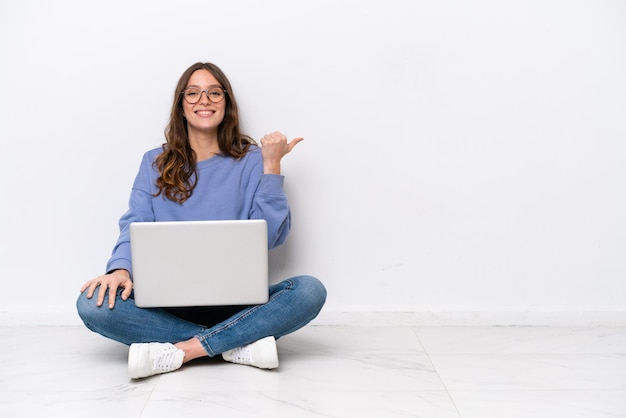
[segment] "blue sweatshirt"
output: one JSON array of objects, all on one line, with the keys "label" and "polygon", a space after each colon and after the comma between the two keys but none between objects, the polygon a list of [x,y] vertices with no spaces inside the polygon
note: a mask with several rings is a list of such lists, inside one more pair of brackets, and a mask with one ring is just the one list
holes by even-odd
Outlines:
[{"label": "blue sweatshirt", "polygon": [[162,221],[266,219],[268,229],[268,248],[274,248],[284,242],[290,229],[290,212],[286,196],[283,189],[284,177],[280,175],[263,174],[263,162],[260,148],[253,146],[245,156],[238,160],[231,157],[217,155],[207,160],[197,163],[198,181],[191,197],[181,205],[166,198],[162,194],[156,197],[152,196],[157,192],[156,181],[159,175],[153,166],[156,157],[163,151],[160,147],[145,153],[138,173],[134,182],[129,201],[129,210],[119,219],[120,235],[106,267],[107,272],[117,269],[126,269],[132,274],[129,231],[129,225],[133,222]]}]

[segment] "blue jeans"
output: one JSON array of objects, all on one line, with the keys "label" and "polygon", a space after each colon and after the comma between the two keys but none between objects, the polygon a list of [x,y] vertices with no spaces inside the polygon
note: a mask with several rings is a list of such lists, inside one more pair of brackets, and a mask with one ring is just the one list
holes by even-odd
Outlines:
[{"label": "blue jeans", "polygon": [[243,346],[268,336],[273,336],[277,339],[304,326],[317,316],[326,299],[326,290],[320,281],[310,276],[298,276],[269,287],[270,299],[266,304],[245,307],[185,308],[174,309],[158,308],[138,308],[132,297],[125,301],[121,299],[122,288],[118,292],[114,308],[110,310],[106,304],[100,307],[96,306],[97,291],[91,299],[86,298],[86,291],[81,294],[77,301],[77,309],[80,317],[89,329],[104,336],[125,344],[153,342],[166,342],[175,343],[196,337],[200,340],[208,355],[212,357],[234,348]]}]

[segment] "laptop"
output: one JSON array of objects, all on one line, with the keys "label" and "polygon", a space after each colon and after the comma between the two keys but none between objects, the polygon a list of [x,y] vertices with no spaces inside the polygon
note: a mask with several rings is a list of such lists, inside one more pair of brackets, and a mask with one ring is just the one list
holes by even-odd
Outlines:
[{"label": "laptop", "polygon": [[130,241],[133,270],[134,296],[136,305],[143,308],[242,305],[254,305],[266,303],[269,298],[267,230],[266,220],[220,220],[208,221],[135,222],[130,224]]}]

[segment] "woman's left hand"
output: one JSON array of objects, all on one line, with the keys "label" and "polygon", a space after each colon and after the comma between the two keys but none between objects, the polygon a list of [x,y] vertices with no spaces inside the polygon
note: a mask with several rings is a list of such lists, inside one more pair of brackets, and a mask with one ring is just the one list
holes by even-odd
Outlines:
[{"label": "woman's left hand", "polygon": [[295,138],[290,142],[287,141],[287,137],[283,134],[277,131],[266,135],[260,140],[262,147],[262,154],[264,165],[264,174],[280,174],[280,162],[282,158],[294,148],[296,144],[303,140],[301,137]]}]

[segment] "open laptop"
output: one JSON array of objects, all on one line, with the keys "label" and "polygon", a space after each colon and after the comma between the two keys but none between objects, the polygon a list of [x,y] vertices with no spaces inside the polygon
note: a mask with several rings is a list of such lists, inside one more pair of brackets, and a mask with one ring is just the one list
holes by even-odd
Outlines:
[{"label": "open laptop", "polygon": [[202,306],[253,305],[265,303],[269,300],[267,227],[266,220],[222,220],[214,221],[140,222],[130,223],[130,237],[135,302],[138,307],[181,307]]}]

